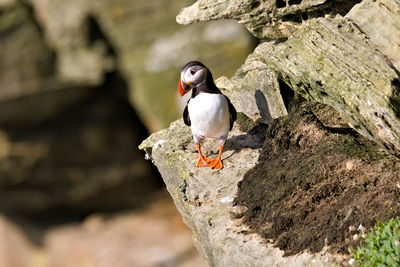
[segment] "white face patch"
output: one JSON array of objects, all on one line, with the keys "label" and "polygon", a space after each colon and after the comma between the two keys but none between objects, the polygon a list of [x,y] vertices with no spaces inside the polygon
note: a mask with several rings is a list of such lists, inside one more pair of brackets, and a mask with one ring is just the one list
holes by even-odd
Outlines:
[{"label": "white face patch", "polygon": [[203,67],[199,66],[194,66],[190,68],[189,68],[183,73],[181,75],[182,81],[183,81],[188,84],[191,83],[194,85],[198,85],[199,84],[205,80],[207,76],[207,69]]}]

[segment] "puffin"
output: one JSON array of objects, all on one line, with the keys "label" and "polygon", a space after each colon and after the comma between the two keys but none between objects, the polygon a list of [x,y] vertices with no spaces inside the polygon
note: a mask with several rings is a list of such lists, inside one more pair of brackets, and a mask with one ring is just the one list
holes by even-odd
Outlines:
[{"label": "puffin", "polygon": [[[185,124],[191,127],[193,138],[200,157],[196,167],[204,167],[208,166],[214,169],[222,169],[223,165],[221,158],[222,152],[229,132],[232,128],[237,116],[236,110],[229,99],[218,89],[214,82],[213,77],[209,69],[203,63],[196,61],[191,61],[183,66],[180,76],[178,90],[181,97],[192,90],[191,96],[186,105],[183,112],[183,119]],[[201,143],[206,138],[213,138],[219,145],[219,153],[216,159],[206,158],[201,151]]]}]

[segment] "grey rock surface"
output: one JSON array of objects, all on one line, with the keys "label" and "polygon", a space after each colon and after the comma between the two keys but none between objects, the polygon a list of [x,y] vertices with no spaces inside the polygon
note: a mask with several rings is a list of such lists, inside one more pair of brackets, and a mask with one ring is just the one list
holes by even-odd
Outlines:
[{"label": "grey rock surface", "polygon": [[183,9],[177,17],[177,22],[181,24],[188,24],[200,21],[204,21],[226,19],[234,19],[246,26],[252,34],[261,39],[278,39],[287,38],[300,29],[303,22],[313,18],[327,15],[346,14],[358,0],[345,1],[341,0],[332,1],[322,0],[305,0],[301,1],[295,0],[265,0],[267,1],[251,0],[219,1],[209,0],[198,0],[191,6]]},{"label": "grey rock surface", "polygon": [[300,30],[285,42],[278,44],[271,42],[265,42],[259,45],[254,53],[273,70],[292,88],[307,99],[332,106],[347,118],[351,126],[364,136],[380,144],[395,153],[400,153],[400,131],[398,87],[399,75],[385,56],[374,48],[363,33],[351,22],[341,17],[332,19],[320,18],[310,21]]},{"label": "grey rock surface", "polygon": [[[266,1],[245,0],[229,1],[198,0],[191,6],[183,9],[177,17],[178,23],[187,24],[203,21],[226,19],[234,19],[246,26],[252,34],[261,39],[261,43],[232,78],[221,77],[215,83],[229,96],[236,107],[254,121],[269,122],[275,118],[287,115],[287,87],[307,100],[330,105],[314,112],[317,119],[328,131],[350,133],[349,126],[363,136],[375,142],[391,153],[400,155],[400,84],[398,68],[398,36],[399,2],[395,0],[365,1]],[[173,198],[185,221],[193,231],[196,245],[211,266],[327,266],[330,256],[323,251],[313,255],[302,253],[289,257],[282,258],[281,252],[254,234],[245,235],[248,231],[236,214],[243,212],[243,207],[236,206],[231,202],[237,193],[237,185],[243,178],[244,173],[256,164],[263,135],[238,131],[244,127],[239,124],[232,132],[223,155],[225,166],[221,171],[195,168],[196,155],[189,130],[180,122],[175,122],[167,129],[153,135],[139,146],[158,168]],[[260,105],[260,93],[265,105]]]},{"label": "grey rock surface", "polygon": [[[340,112],[354,129],[366,137],[380,144],[393,153],[400,154],[400,96],[400,86],[399,73],[397,69],[399,40],[398,18],[399,2],[391,0],[374,3],[367,1],[355,6],[346,18],[342,18],[357,2],[348,2],[344,4],[339,1],[333,3],[309,1],[302,1],[293,5],[285,1],[265,1],[261,2],[245,0],[235,2],[229,1],[221,1],[199,0],[192,6],[182,10],[177,17],[178,22],[186,24],[200,21],[227,18],[233,18],[246,25],[253,34],[260,38],[276,39],[287,38],[282,41],[264,41],[257,47],[248,63],[255,61],[265,64],[265,68],[258,69],[260,78],[271,76],[262,72],[274,72],[276,77],[284,82],[307,99],[330,105]],[[260,30],[252,24],[261,23],[263,32],[276,26],[282,32],[287,30],[288,34],[275,35],[259,34]],[[275,15],[288,10],[298,15],[307,15],[307,19],[301,18],[297,23],[293,16],[288,19]],[[246,106],[243,111],[252,118],[251,114]],[[237,103],[240,107],[242,102],[247,98],[241,98]],[[367,22],[368,17],[374,17],[374,21]],[[246,82],[239,82],[243,87],[247,87]],[[256,76],[253,82],[262,80]],[[283,7],[277,8],[280,3],[284,3]],[[375,12],[383,15],[374,16]],[[235,94],[244,91],[239,89]],[[276,16],[272,20],[269,16]],[[294,30],[288,29],[295,26]]]},{"label": "grey rock surface", "polygon": [[[333,266],[331,255],[325,253],[315,254],[303,253],[288,257],[283,257],[283,252],[269,244],[258,235],[250,233],[248,227],[241,223],[235,214],[243,213],[243,207],[235,206],[233,201],[237,191],[237,184],[241,181],[248,170],[255,166],[264,140],[264,133],[261,129],[256,135],[242,132],[236,126],[229,136],[222,158],[224,162],[224,168],[220,170],[212,170],[208,168],[196,168],[196,162],[198,157],[189,128],[181,120],[175,122],[167,129],[154,134],[142,143],[140,147],[158,168],[177,207],[186,223],[193,231],[193,239],[198,250],[211,266]],[[205,145],[204,151],[209,154],[216,149],[211,141]]]},{"label": "grey rock surface", "polygon": [[346,16],[349,19],[357,25],[363,33],[367,35],[370,43],[373,45],[392,62],[397,71],[400,71],[400,15],[399,17],[400,9],[400,2],[397,0],[382,0],[376,1],[370,0],[366,0],[354,6]]},{"label": "grey rock surface", "polygon": [[279,82],[275,73],[270,70],[259,58],[251,54],[247,59],[245,63],[235,74],[231,79],[224,77],[222,77],[216,80],[216,85],[234,102],[237,109],[240,110],[253,120],[265,123],[270,123],[272,119],[275,119],[287,115],[287,111],[280,90]]},{"label": "grey rock surface", "polygon": [[33,247],[24,234],[16,225],[4,216],[0,214],[0,262],[1,266],[8,267],[33,267],[32,261],[33,263],[35,260],[35,256],[33,251]]}]

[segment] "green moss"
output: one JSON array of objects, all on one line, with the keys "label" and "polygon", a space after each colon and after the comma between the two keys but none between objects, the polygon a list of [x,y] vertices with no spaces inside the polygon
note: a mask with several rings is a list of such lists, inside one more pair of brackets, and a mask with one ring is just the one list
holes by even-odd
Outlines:
[{"label": "green moss", "polygon": [[242,112],[238,112],[237,117],[236,123],[239,125],[239,129],[243,132],[248,132],[257,125],[256,124],[256,123],[248,117],[243,113]]},{"label": "green moss", "polygon": [[343,145],[338,147],[339,151],[351,157],[356,157],[368,161],[376,161],[386,158],[387,154],[381,152],[376,144],[372,142],[365,139],[360,140],[361,144],[355,140],[353,136],[349,135],[340,135]]}]

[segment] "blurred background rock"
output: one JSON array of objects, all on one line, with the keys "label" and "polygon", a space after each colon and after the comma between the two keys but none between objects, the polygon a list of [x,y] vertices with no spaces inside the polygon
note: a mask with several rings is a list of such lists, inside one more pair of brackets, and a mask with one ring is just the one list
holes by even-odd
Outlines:
[{"label": "blurred background rock", "polygon": [[192,247],[191,234],[186,229],[169,198],[163,192],[163,185],[157,172],[136,147],[150,133],[161,129],[180,116],[182,108],[176,93],[180,69],[189,60],[201,60],[213,70],[214,77],[231,76],[254,47],[255,41],[242,26],[230,21],[181,26],[174,21],[179,10],[192,2],[183,0],[69,0],[0,0],[0,214],[0,267],[50,266],[201,266],[205,264]]}]

